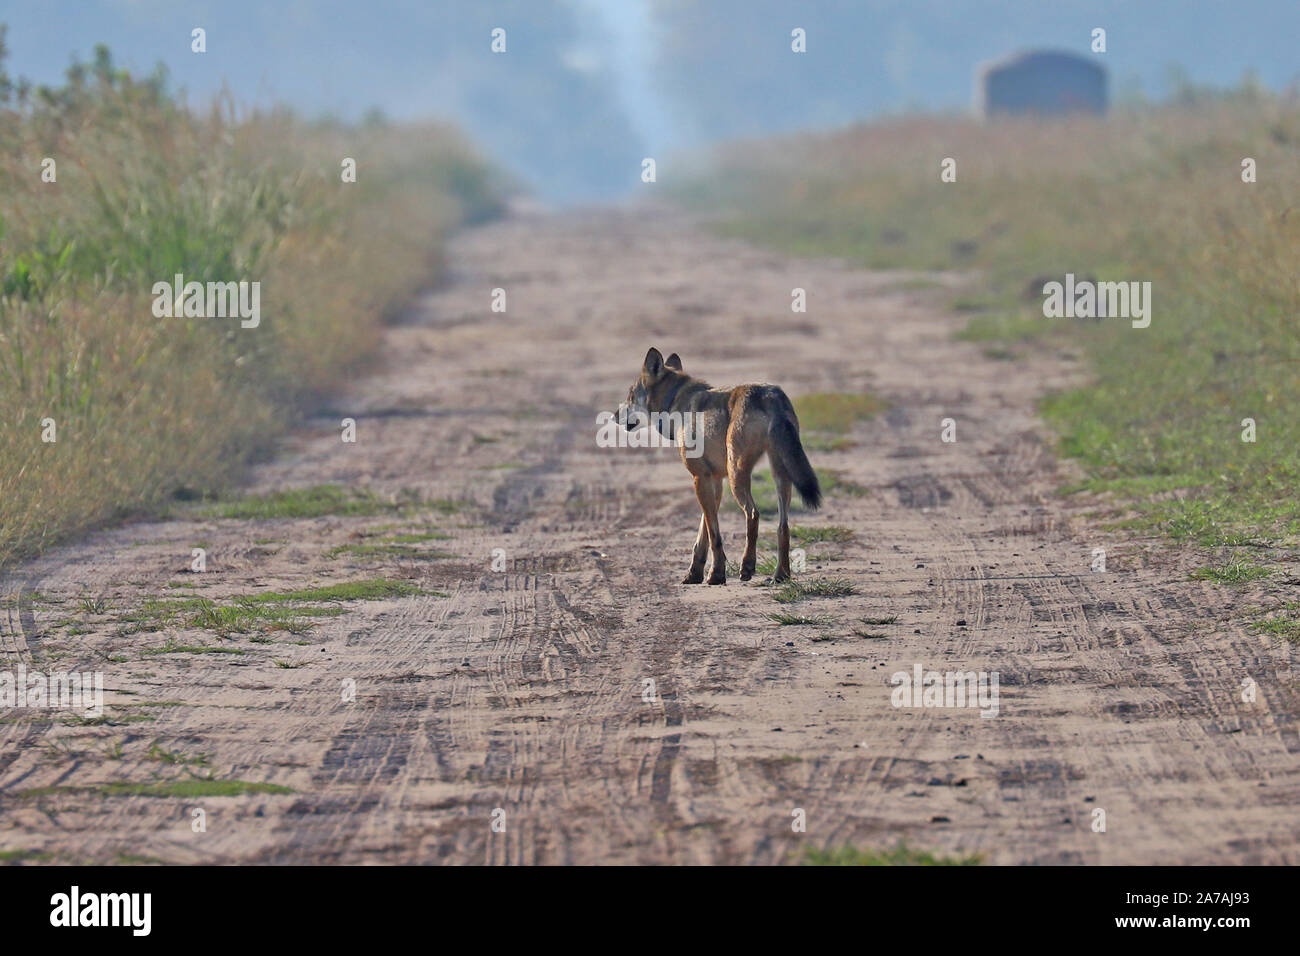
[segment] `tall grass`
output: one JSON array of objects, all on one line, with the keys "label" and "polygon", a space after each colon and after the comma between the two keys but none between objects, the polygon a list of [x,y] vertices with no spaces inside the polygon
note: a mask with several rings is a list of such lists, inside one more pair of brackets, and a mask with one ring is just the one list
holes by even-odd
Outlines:
[{"label": "tall grass", "polygon": [[[714,210],[721,230],[802,253],[844,256],[877,267],[979,268],[986,287],[976,300],[956,304],[973,311],[968,336],[1013,341],[1041,337],[1091,358],[1093,383],[1046,400],[1043,411],[1060,431],[1062,449],[1084,463],[1090,488],[1116,493],[1139,510],[1138,522],[1202,544],[1230,546],[1291,537],[1300,527],[1295,488],[1300,477],[1300,271],[1300,103],[1248,87],[1222,94],[1186,93],[1177,102],[1098,118],[980,122],[962,118],[901,119],[828,134],[725,149],[680,195]],[[1148,329],[1133,329],[1127,320],[1044,319],[1042,284],[1067,273],[1098,279],[1151,281],[1154,316]],[[940,182],[940,162],[949,156],[957,161],[957,182]],[[1242,182],[1242,159],[1256,160],[1258,183]],[[1240,440],[1245,417],[1257,421],[1257,443]]]},{"label": "tall grass", "polygon": [[[169,98],[159,77],[138,80],[115,68],[102,47],[92,65],[74,64],[64,88],[32,90],[3,75],[3,35],[0,31],[0,459],[0,565],[121,514],[153,507],[181,491],[205,491],[225,484],[314,398],[328,391],[372,351],[384,315],[437,273],[441,238],[458,222],[494,215],[502,195],[492,173],[450,129],[310,124],[280,112],[241,115],[228,101],[195,112]],[[189,281],[260,281],[261,325],[243,330],[237,318],[154,318],[152,285],[180,273]],[[342,182],[343,158],[357,160],[357,182]],[[56,182],[42,181],[43,158],[55,160]],[[56,442],[42,441],[45,419],[54,419]]]}]

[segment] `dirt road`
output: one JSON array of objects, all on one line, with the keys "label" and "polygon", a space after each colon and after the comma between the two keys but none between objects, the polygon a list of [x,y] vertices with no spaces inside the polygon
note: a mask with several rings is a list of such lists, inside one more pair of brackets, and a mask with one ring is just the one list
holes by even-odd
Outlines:
[{"label": "dirt road", "polygon": [[[1300,863],[1296,647],[1229,623],[1232,606],[1260,596],[1187,580],[1187,561],[1096,530],[1079,505],[1054,493],[1064,479],[1033,414],[1036,396],[1076,374],[1075,363],[1045,353],[1002,362],[953,337],[952,278],[870,273],[823,261],[800,261],[710,237],[666,213],[620,210],[517,218],[462,234],[450,249],[450,279],[387,333],[382,362],[257,471],[250,492],[333,484],[450,503],[395,512],[256,520],[194,517],[125,526],[55,552],[3,580],[0,641],[6,668],[102,670],[107,704],[100,721],[29,708],[0,716],[0,846],[8,860],[80,862],[357,863],[788,863],[807,848],[909,846],[998,863]],[[809,546],[807,575],[850,578],[858,594],[779,605],[759,582],[681,586],[699,513],[675,451],[597,447],[596,413],[617,407],[649,344],[682,354],[687,370],[717,384],[773,380],[792,393],[873,391],[892,406],[854,431],[855,447],[810,455],[842,480],[819,515],[796,515],[795,525],[851,528],[851,540]],[[379,578],[417,586],[424,593],[346,603],[308,628],[221,634],[145,604],[196,594],[225,606],[239,598]],[[998,673],[999,710],[892,706],[891,674],[923,669]],[[743,520],[732,502],[723,519],[730,557],[740,557]],[[782,626],[768,616],[783,609],[832,623]],[[808,313],[791,314],[792,288],[807,289]],[[357,442],[340,441],[341,418],[356,419]],[[194,547],[206,550],[206,572],[189,573]],[[506,289],[507,312],[491,312],[492,289]],[[1097,547],[1108,549],[1106,572],[1090,570]],[[941,441],[942,419],[955,420],[956,442]]]}]

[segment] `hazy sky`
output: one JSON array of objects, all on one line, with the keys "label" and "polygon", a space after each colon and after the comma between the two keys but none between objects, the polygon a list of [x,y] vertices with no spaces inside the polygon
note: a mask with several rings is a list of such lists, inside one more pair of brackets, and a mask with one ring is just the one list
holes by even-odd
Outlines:
[{"label": "hazy sky", "polygon": [[[394,116],[435,115],[447,108],[451,99],[423,80],[433,74],[430,52],[464,28],[467,9],[492,10],[490,0],[0,0],[0,22],[8,23],[12,71],[42,82],[57,82],[74,52],[88,58],[95,43],[107,42],[121,62],[147,72],[159,60],[167,65],[174,82],[195,94],[210,95],[224,80],[245,101],[281,98],[308,110],[356,114],[377,103]],[[1150,93],[1162,92],[1168,63],[1179,62],[1199,81],[1220,85],[1235,82],[1244,70],[1254,67],[1267,84],[1279,88],[1300,73],[1300,2],[1293,0],[863,0],[853,4],[790,0],[789,21],[796,26],[812,11],[850,6],[876,14],[880,32],[857,36],[861,56],[885,62],[896,85],[889,102],[863,102],[863,114],[909,105],[940,108],[968,105],[974,61],[1034,45],[1079,47],[1095,24],[1109,28],[1108,62],[1116,79],[1139,75]],[[647,29],[649,0],[571,0],[579,15],[597,21],[602,7],[624,37],[590,47],[613,67],[645,65],[650,54],[636,40]],[[189,51],[189,30],[200,25],[208,31],[208,53],[201,57]],[[454,41],[486,49],[487,37],[466,34]],[[625,75],[623,81],[634,94],[645,79]],[[816,56],[823,37],[810,34],[809,56]],[[729,42],[723,30],[715,42]]]},{"label": "hazy sky", "polygon": [[[654,153],[696,144],[714,129],[707,110],[692,110],[693,100],[708,101],[714,117],[749,110],[766,93],[711,83],[710,65],[734,75],[735,57],[750,55],[744,44],[760,44],[774,66],[763,65],[757,75],[800,105],[778,125],[772,116],[762,118],[761,129],[851,120],[911,108],[952,110],[970,107],[976,63],[1024,48],[1046,46],[1085,52],[1092,27],[1107,28],[1109,50],[1102,59],[1117,93],[1139,86],[1156,99],[1166,92],[1169,66],[1180,63],[1195,82],[1218,86],[1235,84],[1249,68],[1268,86],[1280,89],[1300,74],[1300,0],[789,0],[462,0],[0,0],[0,21],[9,24],[10,72],[39,82],[58,83],[74,52],[89,60],[95,43],[108,43],[118,62],[144,73],[160,62],[167,66],[172,87],[186,89],[191,103],[204,101],[226,84],[242,104],[289,103],[308,115],[328,112],[353,119],[375,104],[394,118],[446,117],[459,120],[490,149],[509,152],[513,88],[534,129],[528,148],[536,150],[539,122],[562,138],[575,128],[573,93],[585,83],[588,92],[580,107],[590,123],[617,130],[617,147]],[[531,55],[529,71],[503,83],[502,60],[489,54],[485,23],[497,21],[510,32],[514,67]],[[780,70],[798,71],[820,86],[805,112],[801,89],[787,90]],[[659,54],[666,48],[694,57],[695,72],[665,71]],[[787,55],[791,26],[808,28],[808,53],[799,62]],[[651,15],[657,4],[679,12],[666,36]],[[190,30],[199,25],[207,31],[207,54],[190,52]],[[573,34],[563,49],[529,49],[530,43],[555,47],[557,34]]]}]

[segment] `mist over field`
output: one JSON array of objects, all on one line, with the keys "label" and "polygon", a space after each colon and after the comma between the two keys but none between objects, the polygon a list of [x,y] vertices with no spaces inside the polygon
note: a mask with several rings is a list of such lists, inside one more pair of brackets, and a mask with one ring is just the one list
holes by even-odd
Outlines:
[{"label": "mist over field", "polygon": [[[107,44],[120,64],[142,74],[163,63],[171,82],[200,103],[227,88],[241,105],[285,104],[310,117],[326,114],[356,120],[376,109],[397,120],[452,119],[545,198],[563,201],[616,196],[637,187],[638,162],[730,138],[834,126],[899,112],[969,110],[977,63],[1037,46],[1085,51],[1091,29],[1102,25],[1114,39],[1103,57],[1117,103],[1162,99],[1190,85],[1233,87],[1248,73],[1267,89],[1282,90],[1298,76],[1293,38],[1300,34],[1300,5],[1282,0],[1189,3],[1184,0],[1003,0],[807,0],[504,0],[500,2],[395,0],[355,3],[169,2],[165,0],[9,0],[0,16],[10,25],[11,71],[40,83],[58,82],[73,53],[86,58],[97,43]],[[208,53],[191,54],[188,36],[196,25],[208,32]],[[507,53],[489,55],[489,30],[507,29]],[[790,31],[807,31],[807,55],[790,55]]]}]

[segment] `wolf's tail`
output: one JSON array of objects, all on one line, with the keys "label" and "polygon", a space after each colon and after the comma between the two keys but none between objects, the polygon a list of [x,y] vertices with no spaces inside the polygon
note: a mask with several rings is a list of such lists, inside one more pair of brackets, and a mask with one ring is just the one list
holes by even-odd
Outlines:
[{"label": "wolf's tail", "polygon": [[817,476],[807,457],[800,440],[797,419],[787,398],[772,417],[769,429],[769,452],[775,457],[798,491],[804,503],[810,509],[815,510],[821,506],[822,495]]}]

